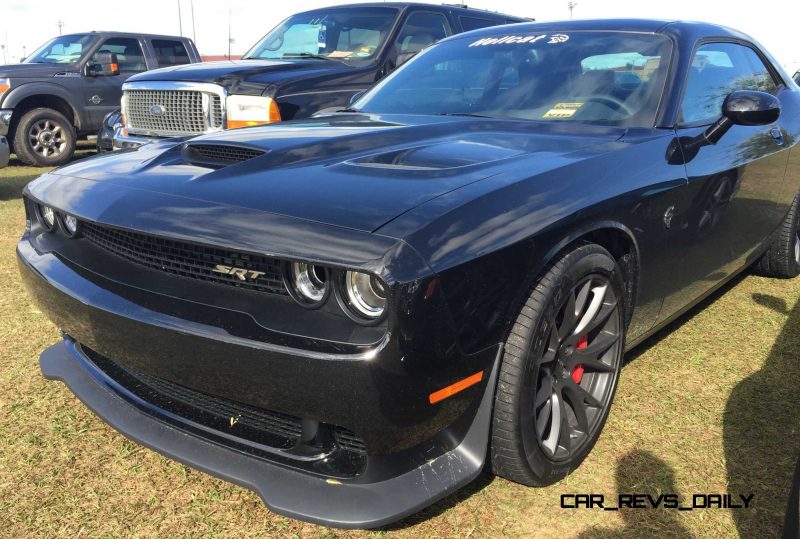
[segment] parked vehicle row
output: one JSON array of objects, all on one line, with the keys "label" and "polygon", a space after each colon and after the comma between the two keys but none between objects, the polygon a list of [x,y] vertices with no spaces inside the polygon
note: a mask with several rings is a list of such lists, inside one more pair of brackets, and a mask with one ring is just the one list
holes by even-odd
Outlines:
[{"label": "parked vehicle row", "polygon": [[[527,486],[549,485],[580,466],[600,436],[616,390],[625,353],[750,266],[767,276],[790,279],[800,274],[800,89],[763,48],[745,34],[712,24],[637,20],[512,24],[447,37],[388,74],[343,110],[294,121],[155,141],[136,150],[83,160],[44,175],[26,186],[24,200],[29,224],[16,248],[23,281],[39,307],[65,335],[39,358],[44,377],[63,381],[84,403],[123,434],[163,454],[256,491],[272,511],[336,527],[382,527],[465,486],[485,469]],[[200,115],[203,121],[263,123],[265,112],[290,102],[274,73],[340,77],[344,58],[362,47],[331,46],[338,14],[302,34],[308,48],[298,52],[294,38],[270,36],[254,50],[325,56],[267,69],[276,93],[263,90],[260,66],[252,81],[236,72],[240,86],[256,85],[251,100],[226,81],[225,114]],[[152,96],[126,89],[125,126],[137,126]],[[225,80],[218,67],[198,65],[147,75],[151,84],[203,68]]]}]

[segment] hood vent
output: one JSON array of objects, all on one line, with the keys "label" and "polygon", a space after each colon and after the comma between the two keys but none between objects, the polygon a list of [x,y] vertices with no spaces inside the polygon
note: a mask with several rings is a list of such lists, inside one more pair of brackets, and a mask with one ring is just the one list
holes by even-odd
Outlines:
[{"label": "hood vent", "polygon": [[216,144],[186,144],[183,149],[182,154],[185,161],[195,165],[214,168],[218,168],[242,162],[263,155],[266,151],[259,149],[240,146]]}]

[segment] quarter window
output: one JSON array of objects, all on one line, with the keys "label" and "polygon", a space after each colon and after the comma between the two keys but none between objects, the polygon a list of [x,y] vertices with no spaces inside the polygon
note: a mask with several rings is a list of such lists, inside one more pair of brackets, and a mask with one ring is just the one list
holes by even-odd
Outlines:
[{"label": "quarter window", "polygon": [[96,52],[107,52],[116,54],[120,71],[144,71],[147,69],[143,52],[138,40],[131,38],[112,38],[105,41]]},{"label": "quarter window", "polygon": [[181,65],[190,63],[189,54],[183,42],[174,40],[153,39],[151,43],[155,51],[157,62],[160,67]]},{"label": "quarter window", "polygon": [[698,48],[693,59],[680,112],[679,123],[690,124],[715,121],[721,114],[722,104],[727,95],[736,90],[757,90],[772,93],[776,92],[776,83],[763,61],[753,49],[742,45],[731,43],[710,43]]}]

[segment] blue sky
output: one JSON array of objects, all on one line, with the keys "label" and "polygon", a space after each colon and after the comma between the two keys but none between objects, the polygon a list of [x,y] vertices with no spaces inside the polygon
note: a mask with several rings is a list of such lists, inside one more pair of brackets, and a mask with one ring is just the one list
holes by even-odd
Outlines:
[{"label": "blue sky", "polygon": [[[191,0],[137,0],[122,7],[118,3],[93,0],[73,0],[57,2],[35,2],[15,0],[0,0],[0,45],[7,45],[6,56],[10,62],[16,62],[23,53],[23,45],[28,53],[58,33],[57,21],[64,21],[63,31],[71,33],[92,30],[116,30],[179,34],[178,4],[181,8],[184,35],[192,36]],[[708,21],[727,25],[749,33],[770,50],[780,63],[793,72],[800,67],[800,40],[798,36],[798,24],[800,20],[800,0],[759,0],[755,9],[745,8],[742,2],[715,0],[578,0],[574,12],[575,18],[634,17],[673,18]],[[243,54],[265,33],[292,13],[347,1],[294,0],[290,2],[277,2],[273,0],[193,0],[196,41],[202,54],[222,54],[227,52],[229,8],[233,39],[232,53]],[[568,0],[467,0],[470,7],[488,9],[545,20],[555,20],[569,18]]]}]

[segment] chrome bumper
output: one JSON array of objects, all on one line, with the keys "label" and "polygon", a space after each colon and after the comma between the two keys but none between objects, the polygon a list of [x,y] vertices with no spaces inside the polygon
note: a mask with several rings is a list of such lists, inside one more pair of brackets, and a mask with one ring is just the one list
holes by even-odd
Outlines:
[{"label": "chrome bumper", "polygon": [[9,132],[12,116],[13,110],[0,110],[0,136],[7,136]]}]

